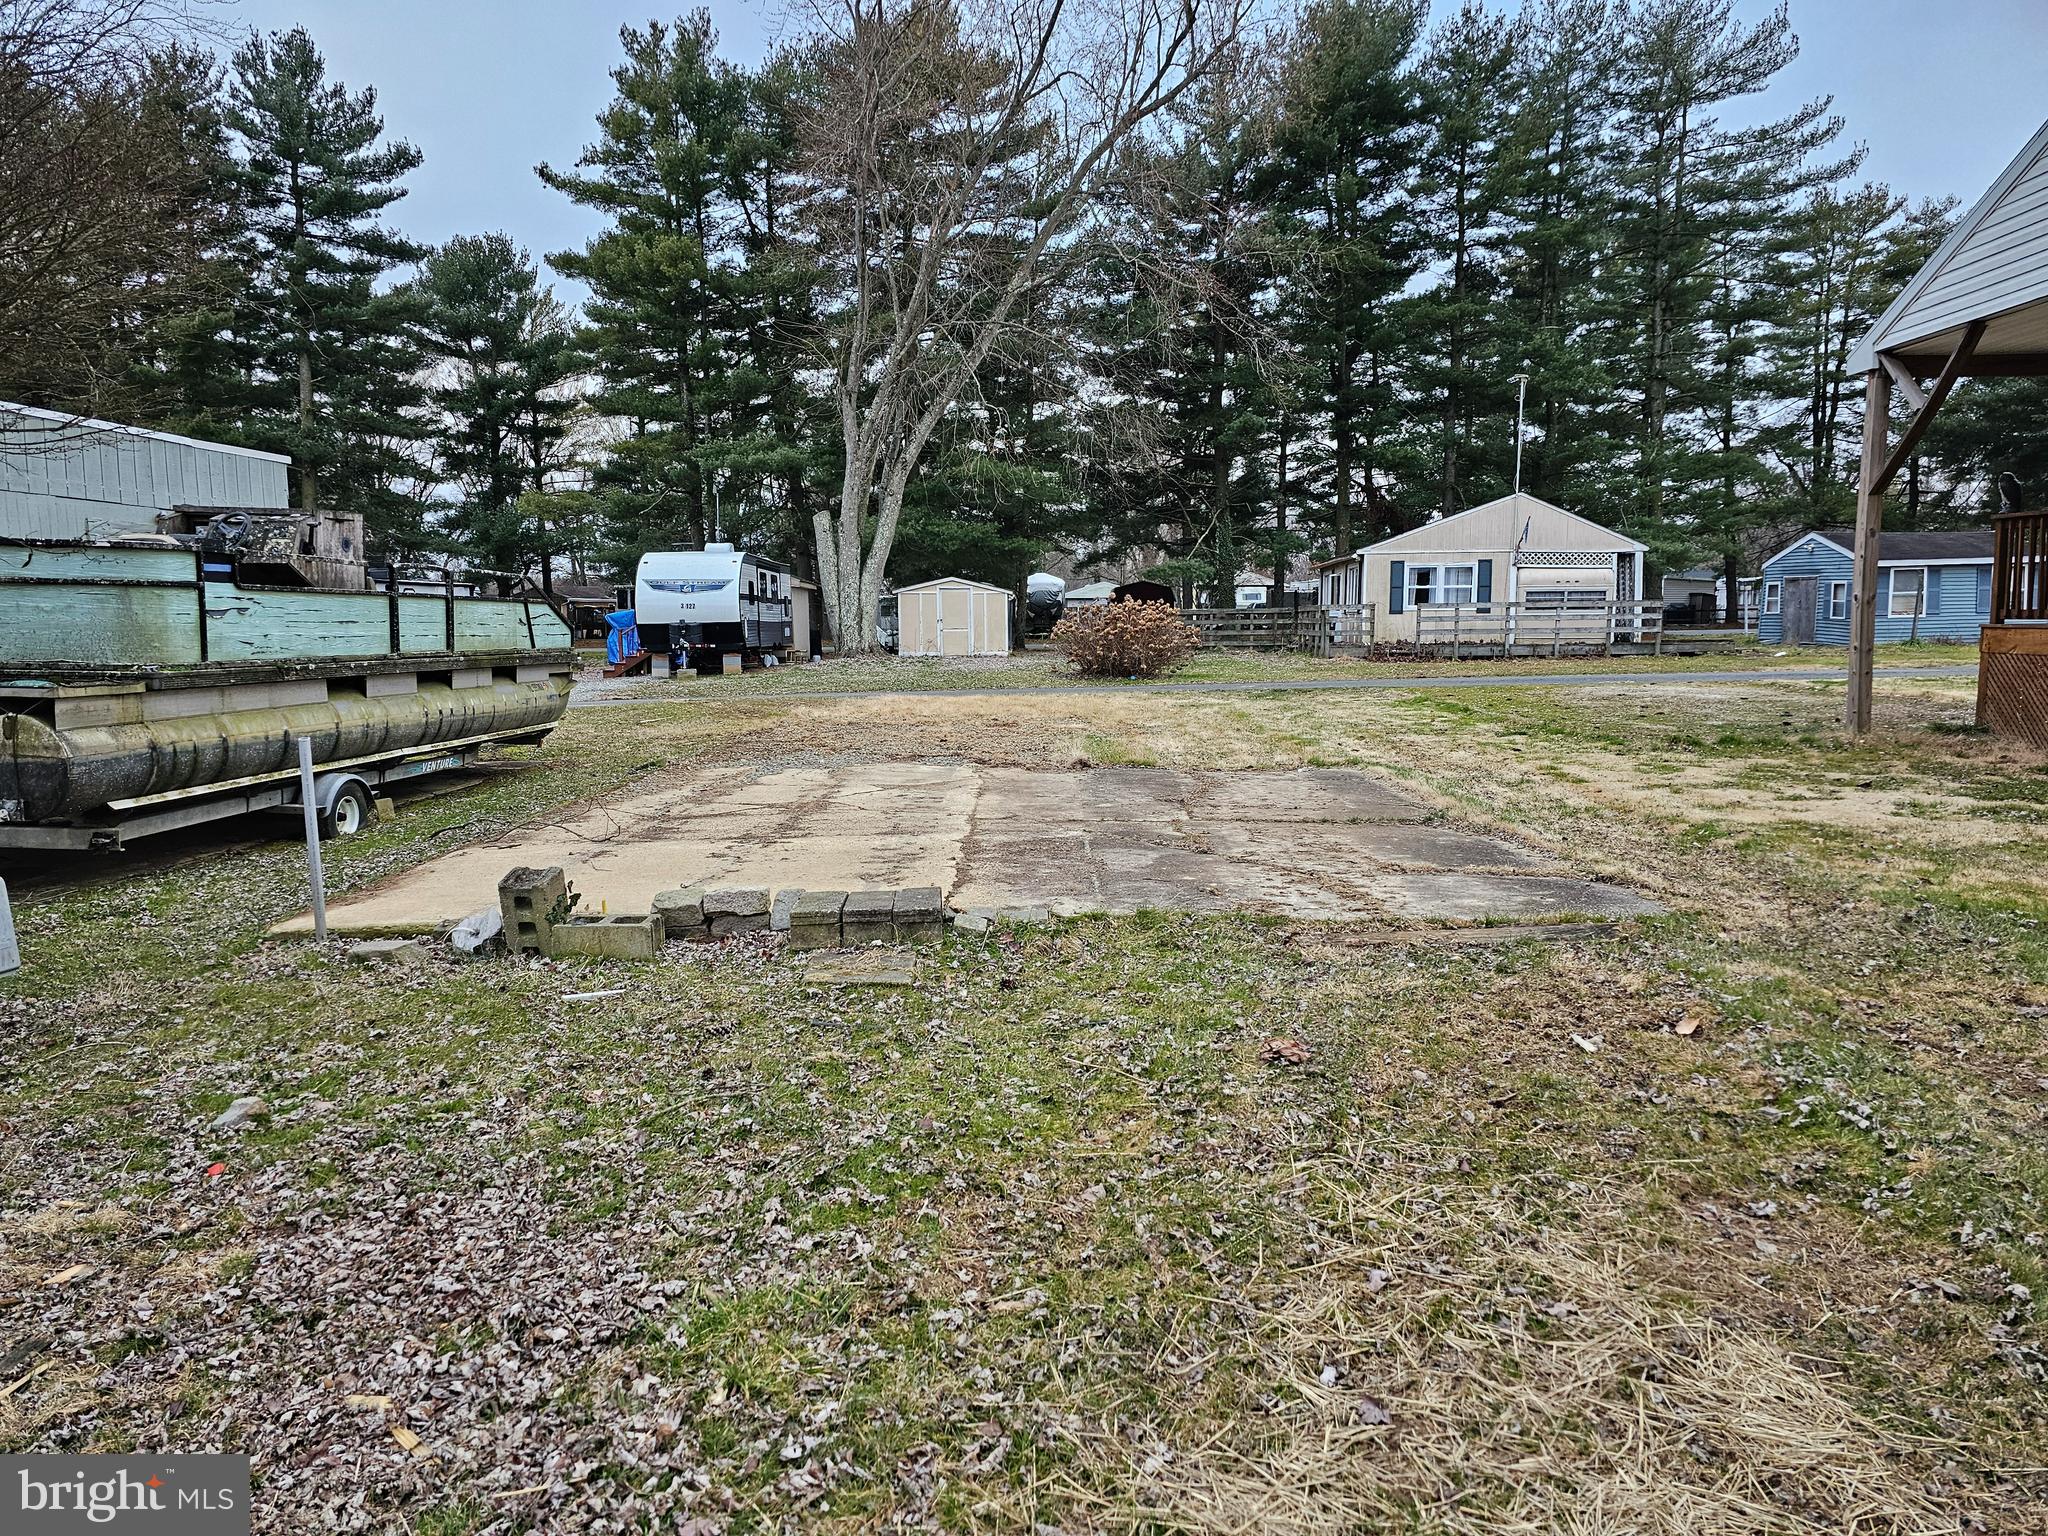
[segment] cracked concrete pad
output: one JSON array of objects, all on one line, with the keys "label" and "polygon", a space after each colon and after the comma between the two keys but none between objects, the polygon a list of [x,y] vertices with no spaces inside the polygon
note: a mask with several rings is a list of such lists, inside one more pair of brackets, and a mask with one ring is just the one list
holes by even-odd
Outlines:
[{"label": "cracked concrete pad", "polygon": [[1489,874],[1445,873],[1391,875],[1375,878],[1368,886],[1374,896],[1399,916],[1469,921],[1551,919],[1569,916],[1623,917],[1661,914],[1666,909],[1626,888],[1582,879]]},{"label": "cracked concrete pad", "polygon": [[[1303,918],[1433,917],[1478,920],[1627,914],[1658,909],[1623,889],[1563,878],[1556,862],[1501,839],[1423,821],[1432,809],[1417,797],[1360,772],[1206,773],[1130,768],[1051,773],[960,764],[884,763],[761,771],[705,768],[479,846],[459,849],[329,905],[336,932],[425,930],[474,909],[508,867],[562,865],[588,904],[617,912],[649,911],[656,892],[694,886],[869,890],[939,886],[955,909],[982,908],[997,914],[1249,910]],[[279,926],[289,932],[311,926],[304,916]]]},{"label": "cracked concrete pad", "polygon": [[1303,769],[1288,773],[1203,774],[1189,810],[1193,817],[1209,821],[1281,822],[1418,821],[1430,813],[1427,803],[1378,779],[1352,770]]}]

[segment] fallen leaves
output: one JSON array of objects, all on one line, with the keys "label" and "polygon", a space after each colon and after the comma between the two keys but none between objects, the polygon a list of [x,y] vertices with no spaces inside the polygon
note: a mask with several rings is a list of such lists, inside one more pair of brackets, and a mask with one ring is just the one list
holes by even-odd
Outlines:
[{"label": "fallen leaves", "polygon": [[1266,1040],[1261,1049],[1260,1059],[1273,1065],[1303,1066],[1309,1064],[1314,1057],[1310,1047],[1297,1038],[1290,1036],[1276,1036]]}]

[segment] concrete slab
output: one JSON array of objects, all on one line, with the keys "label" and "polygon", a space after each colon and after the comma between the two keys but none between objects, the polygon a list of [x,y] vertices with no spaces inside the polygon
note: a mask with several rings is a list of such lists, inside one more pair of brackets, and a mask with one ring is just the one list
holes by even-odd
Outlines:
[{"label": "concrete slab", "polygon": [[[1411,793],[1359,772],[1205,773],[1129,768],[1049,773],[962,764],[888,763],[782,769],[747,776],[730,768],[700,769],[658,789],[614,799],[567,820],[522,830],[492,844],[463,848],[329,905],[330,924],[339,932],[426,930],[471,910],[513,865],[563,865],[587,906],[648,911],[657,893],[688,887],[877,891],[936,886],[954,909],[1004,916],[1146,910],[1259,911],[1304,918],[1546,919],[1567,913],[1606,917],[1657,910],[1626,890],[1569,878],[1560,863],[1506,840],[1426,821],[1434,809]],[[303,916],[279,926],[289,932],[311,926]]]},{"label": "concrete slab", "polygon": [[1658,915],[1666,909],[1626,888],[1581,879],[1448,873],[1385,876],[1370,883],[1374,896],[1399,916],[1469,921],[1500,920],[1548,920],[1566,916],[1611,917]]}]

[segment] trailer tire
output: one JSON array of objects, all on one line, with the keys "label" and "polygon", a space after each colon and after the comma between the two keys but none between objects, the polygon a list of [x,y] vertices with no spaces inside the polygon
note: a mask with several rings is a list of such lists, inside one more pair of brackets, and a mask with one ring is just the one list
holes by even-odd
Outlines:
[{"label": "trailer tire", "polygon": [[323,840],[332,840],[354,836],[370,824],[373,816],[373,802],[369,788],[362,780],[352,778],[342,782],[328,798],[319,815],[319,828]]}]

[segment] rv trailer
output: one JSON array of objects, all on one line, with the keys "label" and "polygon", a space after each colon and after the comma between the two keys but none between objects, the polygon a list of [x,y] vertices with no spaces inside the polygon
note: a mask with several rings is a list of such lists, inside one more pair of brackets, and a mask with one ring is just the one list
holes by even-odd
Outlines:
[{"label": "rv trailer", "polygon": [[644,649],[665,650],[699,671],[717,671],[725,655],[786,657],[793,641],[792,576],[787,566],[722,543],[712,543],[697,551],[665,551],[643,554],[636,570],[634,610]]}]

